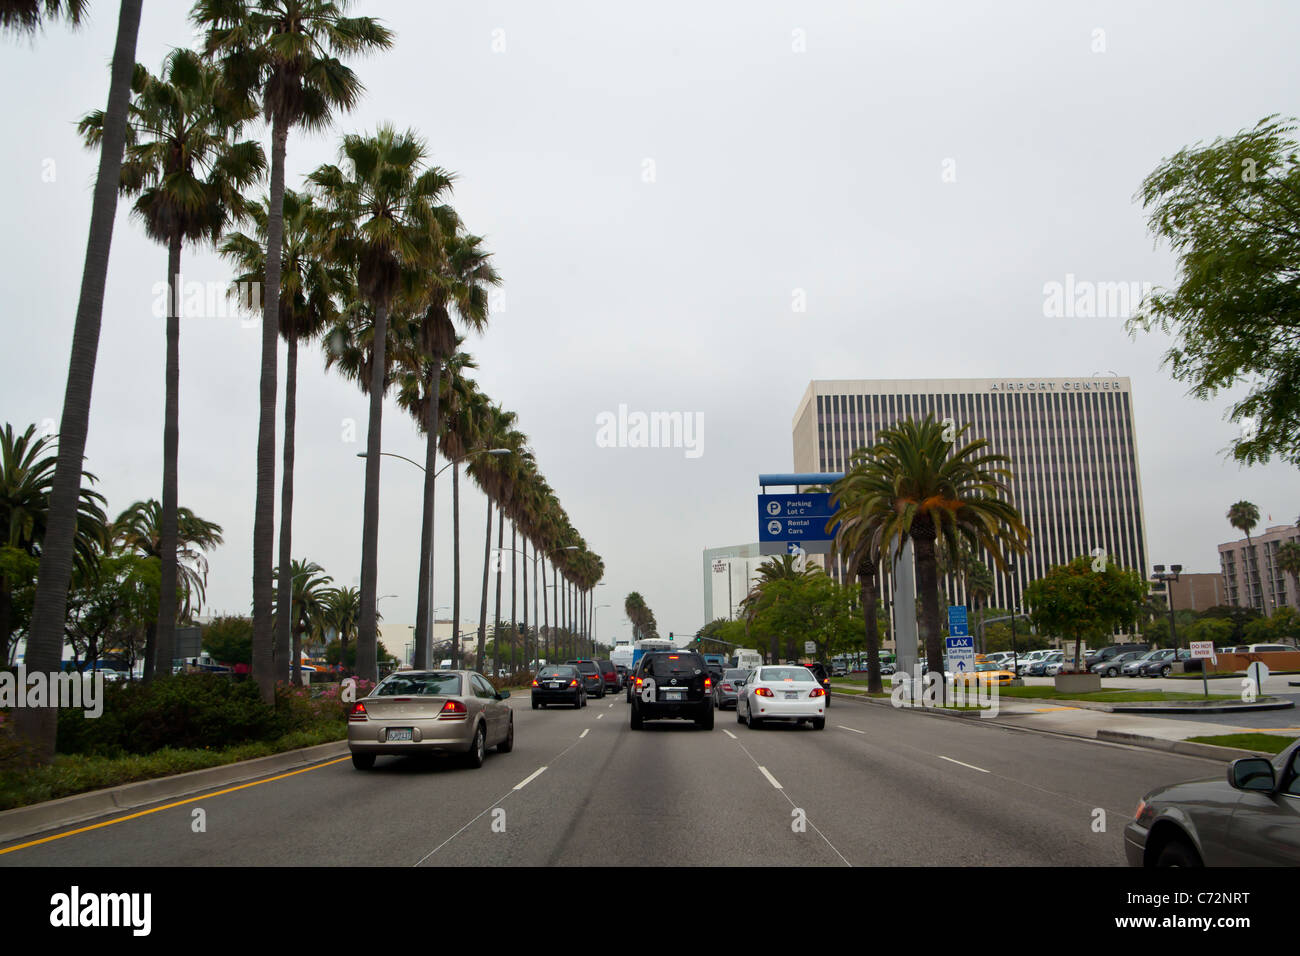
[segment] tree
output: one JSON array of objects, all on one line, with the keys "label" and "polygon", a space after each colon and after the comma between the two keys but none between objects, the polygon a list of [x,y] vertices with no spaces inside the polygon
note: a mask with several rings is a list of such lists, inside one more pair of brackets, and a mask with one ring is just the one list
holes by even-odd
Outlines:
[{"label": "tree", "polygon": [[1073,638],[1075,643],[1074,660],[1077,667],[1084,640],[1106,642],[1117,629],[1135,624],[1149,588],[1139,573],[1108,561],[1101,570],[1094,570],[1094,558],[1085,554],[1067,564],[1051,567],[1044,577],[1030,583],[1025,592],[1025,602],[1030,608],[1030,619],[1039,630],[1051,635]]},{"label": "tree", "polygon": [[1232,456],[1240,463],[1268,462],[1273,455],[1300,466],[1300,287],[1295,280],[1300,264],[1300,163],[1294,137],[1295,121],[1270,116],[1230,137],[1188,147],[1165,160],[1146,178],[1139,192],[1152,234],[1168,243],[1177,256],[1180,276],[1177,288],[1155,290],[1127,324],[1130,334],[1157,328],[1176,339],[1163,358],[1176,380],[1190,383],[1192,395],[1204,400],[1243,382],[1247,395],[1231,407],[1229,418],[1246,426],[1231,447]]},{"label": "tree", "polygon": [[[323,616],[324,629],[327,633],[332,631],[342,650],[346,654],[359,629],[360,617],[360,590],[355,587],[332,588],[324,597],[325,608]],[[348,657],[348,661],[355,661],[355,648]]]},{"label": "tree", "polygon": [[[331,607],[332,577],[326,575],[321,567],[314,562],[295,560],[291,566],[291,605],[286,617],[290,622],[292,630],[292,640],[290,677],[294,686],[301,686],[301,651],[303,635],[309,632],[319,632],[324,630],[326,620]],[[277,614],[283,609],[277,608]]]},{"label": "tree", "polygon": [[[53,672],[61,666],[68,592],[73,566],[82,493],[82,473],[110,247],[118,197],[118,189],[142,0],[121,0],[101,148],[59,432],[58,453],[25,660],[31,671]],[[31,758],[43,764],[53,761],[58,719],[54,708],[19,708],[13,723]],[[33,32],[42,22],[39,7],[30,0],[4,0],[0,24],[9,29]],[[82,0],[46,0],[44,7],[46,17],[62,15],[76,25],[85,6]]]},{"label": "tree", "polygon": [[[291,128],[325,129],[336,111],[352,109],[363,91],[362,83],[338,57],[373,52],[391,47],[393,34],[372,17],[345,17],[348,0],[198,0],[191,13],[191,21],[204,32],[204,52],[219,64],[229,89],[254,100],[271,126],[272,138],[262,330],[253,555],[254,676],[265,704],[274,701],[275,672],[272,617],[275,450],[275,412],[277,389],[277,314],[280,298],[287,137]],[[368,617],[373,634],[373,590]]]},{"label": "tree", "polygon": [[1246,536],[1253,565],[1253,585],[1251,581],[1252,569],[1249,565],[1246,570],[1248,584],[1259,591],[1263,613],[1268,614],[1267,596],[1260,577],[1258,552],[1252,541],[1250,532],[1258,525],[1260,515],[1258,507],[1249,501],[1241,500],[1230,506],[1226,516],[1233,527],[1244,532]]},{"label": "tree", "polygon": [[253,627],[251,617],[223,615],[215,618],[202,629],[202,647],[214,660],[227,665],[243,664],[251,667]]},{"label": "tree", "polygon": [[1289,574],[1292,579],[1293,586],[1298,596],[1300,596],[1300,544],[1295,541],[1289,541],[1282,544],[1278,549],[1276,558],[1278,566],[1283,572]]},{"label": "tree", "polygon": [[80,26],[87,4],[87,0],[0,0],[0,29],[17,34],[33,34],[43,27],[45,19],[65,19],[74,29]]},{"label": "tree", "polygon": [[[128,116],[125,159],[121,169],[122,193],[138,197],[131,210],[144,226],[146,235],[167,249],[167,289],[165,387],[160,542],[161,588],[155,637],[155,668],[170,672],[177,605],[175,563],[177,527],[179,408],[180,261],[184,243],[217,242],[228,223],[244,218],[245,203],[241,192],[260,178],[266,162],[261,146],[254,140],[238,140],[244,123],[252,114],[245,104],[222,93],[218,71],[206,66],[195,52],[179,48],[168,54],[158,77],[137,64],[132,82],[133,99]],[[82,118],[78,128],[88,146],[98,146],[104,137],[105,112],[96,110]]]},{"label": "tree", "polygon": [[359,294],[374,314],[369,395],[361,580],[361,620],[358,641],[359,676],[376,680],[376,600],[381,436],[383,399],[387,386],[388,310],[400,295],[419,297],[443,234],[454,231],[458,224],[454,212],[440,201],[451,185],[451,177],[438,167],[424,168],[427,147],[412,131],[400,132],[385,124],[373,136],[345,135],[340,153],[344,166],[324,165],[310,176],[328,223],[325,242],[329,255],[355,275]]},{"label": "tree", "polygon": [[1229,643],[1234,644],[1245,643],[1245,628],[1251,621],[1261,619],[1262,615],[1256,608],[1239,606],[1223,605],[1217,605],[1207,609],[1200,614],[1200,619],[1223,619],[1229,621],[1232,626],[1232,630]]},{"label": "tree", "polygon": [[1191,622],[1185,632],[1188,642],[1211,641],[1215,647],[1221,647],[1229,644],[1232,635],[1233,627],[1231,622],[1222,618],[1201,618]]}]

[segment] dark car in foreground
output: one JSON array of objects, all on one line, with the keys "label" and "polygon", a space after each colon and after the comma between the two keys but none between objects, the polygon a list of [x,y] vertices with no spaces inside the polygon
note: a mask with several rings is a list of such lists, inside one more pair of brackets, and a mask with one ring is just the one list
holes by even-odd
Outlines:
[{"label": "dark car in foreground", "polygon": [[575,665],[549,665],[540,669],[531,684],[531,694],[532,710],[552,704],[567,704],[577,708],[585,707],[587,703],[587,693],[581,674]]},{"label": "dark car in foreground", "polygon": [[830,668],[826,665],[820,662],[814,662],[806,667],[811,671],[823,688],[825,695],[825,706],[829,708],[831,700],[831,677]]},{"label": "dark car in foreground", "polygon": [[1296,742],[1274,758],[1259,756],[1239,758],[1229,765],[1225,779],[1211,779],[1178,784],[1149,792],[1139,804],[1134,818],[1124,830],[1125,853],[1130,866],[1190,867],[1203,866],[1300,866],[1300,742]]},{"label": "dark car in foreground", "polygon": [[641,730],[645,720],[668,719],[690,719],[703,729],[712,730],[714,726],[714,708],[711,677],[706,663],[699,654],[685,651],[666,651],[645,654],[639,665],[631,702],[630,729]]}]

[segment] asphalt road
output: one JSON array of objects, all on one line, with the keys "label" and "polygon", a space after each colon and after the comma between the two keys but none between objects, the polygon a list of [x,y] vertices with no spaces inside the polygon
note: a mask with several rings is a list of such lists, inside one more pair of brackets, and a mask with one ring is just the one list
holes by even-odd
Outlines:
[{"label": "asphalt road", "polygon": [[[646,731],[631,732],[623,695],[592,701],[586,709],[531,710],[526,693],[511,699],[516,721],[515,751],[490,755],[481,770],[469,770],[450,762],[381,757],[372,772],[356,772],[347,758],[229,792],[215,794],[1,854],[0,866],[155,865],[622,865],[1123,865],[1122,830],[1143,793],[1159,784],[1221,775],[1222,764],[1195,758],[982,725],[976,720],[934,717],[836,698],[824,729],[772,727],[752,732],[724,710],[710,733],[680,721],[648,722]],[[1097,810],[1105,810],[1105,831],[1096,833]]]}]

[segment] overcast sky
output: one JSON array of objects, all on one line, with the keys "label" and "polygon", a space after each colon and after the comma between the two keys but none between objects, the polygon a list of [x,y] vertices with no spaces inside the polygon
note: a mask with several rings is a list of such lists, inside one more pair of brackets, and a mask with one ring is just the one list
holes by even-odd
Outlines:
[{"label": "overcast sky", "polygon": [[[432,161],[458,174],[453,201],[470,230],[486,236],[505,284],[488,332],[468,341],[484,391],[513,411],[574,524],[606,562],[599,637],[627,634],[622,598],[639,589],[665,631],[693,632],[702,622],[701,549],[755,540],[757,473],[790,469],[793,412],[810,379],[1086,376],[1099,370],[1132,377],[1151,559],[1216,572],[1216,545],[1235,536],[1223,514],[1240,497],[1258,504],[1265,524],[1295,521],[1300,510],[1296,470],[1280,464],[1241,470],[1222,455],[1237,428],[1223,418],[1229,399],[1195,402],[1159,365],[1167,340],[1125,335],[1122,317],[1045,318],[1044,284],[1066,280],[1171,283],[1172,256],[1150,238],[1133,192],[1160,159],[1193,142],[1231,134],[1269,114],[1300,115],[1295,57],[1300,11],[1294,3],[788,2],[369,2],[353,10],[381,17],[397,36],[390,53],[354,64],[368,91],[328,134],[290,136],[287,184],[295,188],[316,165],[336,159],[339,136],[388,121],[426,136]],[[4,38],[0,66],[10,132],[0,167],[10,197],[0,381],[5,420],[18,427],[59,419],[97,158],[77,140],[76,119],[105,103],[117,5],[93,0],[88,25],[76,34],[56,25],[32,41]],[[214,610],[249,610],[260,330],[216,315],[182,322],[180,503],[224,527],[226,543],[212,555],[208,600]],[[113,513],[160,492],[165,329],[151,309],[167,258],[121,205],[114,237],[86,456]],[[293,550],[349,585],[359,576],[366,399],[306,350],[300,362]],[[391,458],[383,463],[379,580],[386,644],[399,655],[415,615],[421,474]],[[597,447],[597,415],[627,409],[702,415],[702,451]],[[156,72],[168,48],[192,43],[187,3],[146,0],[137,57]],[[484,520],[483,497],[462,483],[463,627],[477,621]],[[451,606],[450,474],[439,480],[436,605]],[[390,401],[385,410],[384,450],[424,460],[415,428]],[[231,273],[211,251],[185,249],[184,279],[223,284]]]}]

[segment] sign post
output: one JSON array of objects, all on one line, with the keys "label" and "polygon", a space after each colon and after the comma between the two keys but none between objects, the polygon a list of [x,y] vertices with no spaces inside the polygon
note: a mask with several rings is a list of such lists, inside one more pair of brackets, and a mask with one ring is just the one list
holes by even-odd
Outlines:
[{"label": "sign post", "polygon": [[1212,641],[1204,641],[1202,642],[1190,642],[1191,658],[1202,661],[1201,666],[1203,681],[1203,688],[1204,696],[1208,699],[1208,668],[1209,662],[1217,662]]}]

